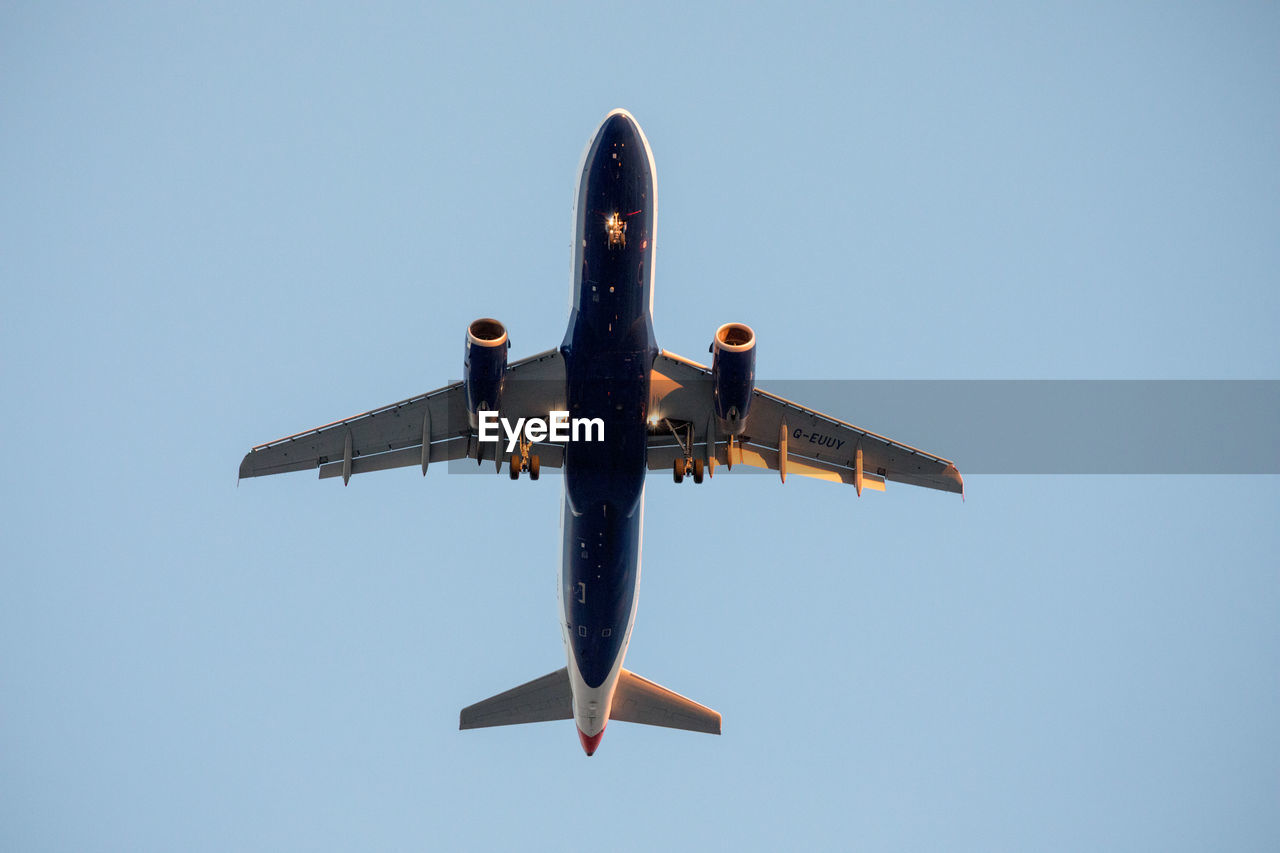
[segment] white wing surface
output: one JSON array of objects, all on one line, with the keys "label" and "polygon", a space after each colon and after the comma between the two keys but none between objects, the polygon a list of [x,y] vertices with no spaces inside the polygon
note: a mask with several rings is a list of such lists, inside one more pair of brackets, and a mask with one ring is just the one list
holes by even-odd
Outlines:
[{"label": "white wing surface", "polygon": [[691,433],[693,456],[704,460],[711,469],[717,464],[739,464],[778,471],[783,479],[790,473],[882,491],[886,480],[957,493],[963,492],[963,481],[953,462],[892,440],[759,389],[754,390],[744,435],[733,441],[716,433],[711,370],[704,366],[664,350],[655,361],[651,377],[651,416],[659,419],[658,430],[650,440],[648,465],[651,470],[671,468]]},{"label": "white wing surface", "polygon": [[[456,382],[443,388],[255,447],[243,458],[238,475],[244,478],[319,468],[319,477],[348,477],[365,472],[405,466],[420,466],[425,474],[428,463],[465,458],[493,459],[502,455],[498,444],[479,444],[470,428],[462,383]],[[547,418],[552,410],[565,410],[565,372],[563,358],[555,349],[509,364],[501,405],[504,418],[536,417]],[[543,467],[561,467],[563,447],[539,443],[536,451]]]}]

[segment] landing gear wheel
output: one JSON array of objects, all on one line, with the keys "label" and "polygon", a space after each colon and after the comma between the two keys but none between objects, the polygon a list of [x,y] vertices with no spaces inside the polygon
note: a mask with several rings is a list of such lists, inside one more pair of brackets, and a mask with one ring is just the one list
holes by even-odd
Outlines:
[{"label": "landing gear wheel", "polygon": [[693,465],[693,479],[695,484],[702,484],[704,477],[704,461],[699,458],[694,460]]},{"label": "landing gear wheel", "polygon": [[519,456],[513,454],[510,461],[509,470],[509,478],[514,481],[519,479],[521,468],[521,461]]},{"label": "landing gear wheel", "polygon": [[685,472],[685,460],[682,458],[676,458],[673,468],[673,479],[675,483],[682,483]]},{"label": "landing gear wheel", "polygon": [[536,481],[538,480],[540,471],[539,458],[536,454],[529,457],[529,475],[531,480]]}]

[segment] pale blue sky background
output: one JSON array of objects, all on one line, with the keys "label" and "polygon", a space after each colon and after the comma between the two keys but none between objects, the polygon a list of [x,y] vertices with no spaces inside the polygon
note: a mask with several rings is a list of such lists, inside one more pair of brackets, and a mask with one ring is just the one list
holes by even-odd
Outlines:
[{"label": "pale blue sky background", "polygon": [[[1280,847],[1280,597],[1277,477],[968,477],[968,501],[902,487],[862,498],[827,484],[725,476],[697,488],[650,482],[639,620],[627,665],[724,713],[722,738],[617,724],[588,761],[569,723],[457,733],[460,707],[563,664],[555,610],[560,485],[398,470],[339,484],[304,474],[234,485],[237,463],[250,445],[432,388],[460,373],[464,324],[486,314],[508,323],[517,357],[557,344],[566,321],[570,195],[581,146],[610,107],[630,108],[656,151],[660,198],[655,325],[662,346],[700,358],[717,324],[740,319],[757,329],[761,378],[1277,378],[1280,365],[1280,11],[1275,4],[698,5],[459,6],[452,5],[6,4],[0,14],[0,440],[5,449],[0,556],[0,850],[574,849],[775,848],[886,850],[1274,850]],[[874,430],[877,416],[853,403],[844,416]],[[920,430],[946,436],[945,415]]]}]

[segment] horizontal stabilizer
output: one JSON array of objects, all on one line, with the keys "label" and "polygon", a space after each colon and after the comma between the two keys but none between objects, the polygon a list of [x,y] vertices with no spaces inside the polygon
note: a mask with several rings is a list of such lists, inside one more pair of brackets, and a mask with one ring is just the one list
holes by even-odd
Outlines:
[{"label": "horizontal stabilizer", "polygon": [[614,720],[714,734],[721,734],[721,717],[719,713],[629,671],[622,669],[610,711],[610,719]]},{"label": "horizontal stabilizer", "polygon": [[467,729],[573,719],[572,693],[566,667],[462,709],[460,716],[460,729]]}]

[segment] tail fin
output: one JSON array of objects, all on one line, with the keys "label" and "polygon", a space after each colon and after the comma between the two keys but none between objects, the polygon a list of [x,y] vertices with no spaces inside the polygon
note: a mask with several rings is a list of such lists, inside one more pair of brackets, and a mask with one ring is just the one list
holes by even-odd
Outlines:
[{"label": "tail fin", "polygon": [[460,729],[467,729],[569,719],[573,718],[572,693],[566,667],[553,672],[462,709],[460,716]]},{"label": "tail fin", "polygon": [[622,669],[610,711],[610,719],[641,724],[660,726],[719,735],[721,731],[721,717],[719,713],[629,671]]}]

